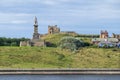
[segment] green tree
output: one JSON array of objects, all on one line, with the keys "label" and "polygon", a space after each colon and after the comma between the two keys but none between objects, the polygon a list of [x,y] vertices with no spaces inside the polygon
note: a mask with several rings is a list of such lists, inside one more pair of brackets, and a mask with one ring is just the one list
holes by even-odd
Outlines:
[{"label": "green tree", "polygon": [[30,39],[26,38],[10,38],[0,37],[0,46],[19,46],[20,42],[21,41],[25,41]]}]

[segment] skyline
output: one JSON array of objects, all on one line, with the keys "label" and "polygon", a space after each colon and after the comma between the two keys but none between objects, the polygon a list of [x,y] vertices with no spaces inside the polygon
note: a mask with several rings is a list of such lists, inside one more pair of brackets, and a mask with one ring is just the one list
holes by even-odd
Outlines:
[{"label": "skyline", "polygon": [[13,0],[1,0],[0,5],[0,37],[18,37],[16,38],[23,37],[32,38],[33,32],[34,18],[36,15],[38,22],[39,28],[39,32],[40,34],[44,34],[47,33],[48,27],[48,25],[58,25],[59,28],[60,26],[61,31],[74,31],[80,34],[100,34],[101,29],[102,30],[108,30],[110,37],[112,33],[120,34],[119,26],[120,24],[120,1],[118,0],[99,0],[101,1],[95,0],[71,0],[37,0],[31,1],[33,0],[28,0],[24,1],[24,0],[19,1]]}]

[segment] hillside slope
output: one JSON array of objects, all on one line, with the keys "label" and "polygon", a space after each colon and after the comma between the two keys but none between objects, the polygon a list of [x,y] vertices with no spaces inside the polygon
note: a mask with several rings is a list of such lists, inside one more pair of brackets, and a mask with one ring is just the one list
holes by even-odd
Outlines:
[{"label": "hillside slope", "polygon": [[120,49],[112,49],[94,48],[81,48],[77,53],[73,53],[69,51],[65,50],[61,50],[60,48],[46,47],[13,47],[0,47],[0,68],[120,68]]},{"label": "hillside slope", "polygon": [[66,37],[71,36],[77,38],[83,41],[84,42],[89,44],[90,42],[91,44],[91,38],[89,37],[76,37],[72,34],[51,34],[53,35],[49,34],[51,35],[47,35],[43,37],[40,38],[44,40],[47,42],[49,42],[53,44],[54,46],[52,47],[60,45],[59,44],[59,42],[62,38],[68,36]]}]

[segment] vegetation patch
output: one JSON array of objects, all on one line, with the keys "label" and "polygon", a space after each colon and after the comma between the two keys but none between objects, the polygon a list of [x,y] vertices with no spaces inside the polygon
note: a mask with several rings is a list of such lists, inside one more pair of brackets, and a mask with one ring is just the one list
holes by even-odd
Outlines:
[{"label": "vegetation patch", "polygon": [[60,43],[60,48],[63,49],[68,49],[72,51],[75,51],[79,49],[79,48],[84,46],[84,43],[78,39],[77,39],[73,37],[64,37],[60,40],[59,45]]},{"label": "vegetation patch", "polygon": [[60,48],[48,47],[0,47],[0,68],[120,68],[120,63],[119,65],[120,57],[120,49],[118,49],[116,48],[117,51],[113,51],[112,49],[96,48],[90,48],[84,47],[79,50],[78,51],[76,54],[72,54],[72,52],[65,49],[61,50]]}]

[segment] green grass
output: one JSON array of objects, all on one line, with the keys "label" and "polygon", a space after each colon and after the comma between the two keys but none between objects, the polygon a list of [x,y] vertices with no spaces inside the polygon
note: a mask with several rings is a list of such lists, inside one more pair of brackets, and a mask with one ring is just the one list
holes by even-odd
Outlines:
[{"label": "green grass", "polygon": [[50,34],[44,37],[41,38],[43,39],[47,42],[53,43],[54,45],[58,46],[59,44],[60,39],[66,36],[74,36],[70,34]]},{"label": "green grass", "polygon": [[[71,35],[73,34],[51,34],[53,35],[48,35],[41,38],[47,42],[49,42],[53,44],[52,48],[53,47],[59,46],[59,43],[62,38],[68,36],[66,37],[71,36],[73,37],[75,36]],[[90,43],[91,45],[91,39],[93,38],[85,37],[75,37],[76,38],[77,38],[81,40],[86,43]]]},{"label": "green grass", "polygon": [[96,48],[92,48],[88,47],[82,48],[75,53],[71,52],[67,50],[61,50],[60,48],[48,47],[0,47],[0,68],[120,68],[120,49],[112,49]]},{"label": "green grass", "polygon": [[[95,48],[91,46],[89,47],[80,48],[76,53],[75,53],[68,50],[62,50],[58,47],[59,48],[55,47],[0,47],[0,68],[120,68],[120,49],[114,48],[107,49],[101,48]],[[48,35],[41,38],[44,39],[44,40],[52,43],[58,46],[58,44],[61,38],[67,36],[71,36],[73,35],[65,34],[54,34],[52,35]],[[81,39],[85,42],[91,43],[91,38],[83,37],[76,37]]]}]

